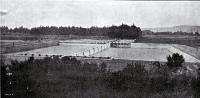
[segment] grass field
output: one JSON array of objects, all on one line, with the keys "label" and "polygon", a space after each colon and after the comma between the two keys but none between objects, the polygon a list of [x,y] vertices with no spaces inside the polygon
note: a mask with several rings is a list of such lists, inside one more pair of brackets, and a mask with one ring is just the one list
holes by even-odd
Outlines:
[{"label": "grass field", "polygon": [[[14,94],[13,97],[26,98],[199,98],[199,79],[192,78],[192,76],[188,77],[184,74],[171,76],[172,71],[162,64],[161,64],[160,68],[154,64],[150,65],[146,64],[153,67],[148,71],[143,64],[138,63],[134,62],[127,62],[130,64],[121,64],[124,66],[121,71],[113,71],[103,69],[107,67],[102,67],[103,63],[99,62],[101,64],[91,63],[81,63],[80,61],[72,58],[65,57],[61,59],[56,57],[54,58],[48,58],[41,60],[30,60],[23,62],[13,62],[13,65],[10,66],[9,72],[12,72],[12,76],[8,79],[4,66],[1,66],[1,69],[4,69],[2,73],[3,79],[3,84],[2,94]],[[123,63],[123,61],[116,60],[110,62],[117,63]],[[13,89],[4,89],[7,87],[11,87]],[[8,84],[12,81],[12,85]]]},{"label": "grass field", "polygon": [[185,45],[193,47],[200,47],[200,36],[196,36],[182,35],[143,35],[142,37],[136,40],[136,42],[143,43],[155,43],[170,44],[176,44]]},{"label": "grass field", "polygon": [[57,44],[57,42],[55,41],[47,41],[31,40],[25,40],[27,41],[19,40],[1,40],[1,54],[10,53],[25,51],[30,50],[41,48],[52,46],[58,45]]},{"label": "grass field", "polygon": [[10,33],[6,34],[1,34],[1,40],[62,40],[77,39],[109,39],[109,37],[105,36],[87,36],[71,35],[36,35],[30,34],[16,33],[12,34],[14,33],[9,34]]}]

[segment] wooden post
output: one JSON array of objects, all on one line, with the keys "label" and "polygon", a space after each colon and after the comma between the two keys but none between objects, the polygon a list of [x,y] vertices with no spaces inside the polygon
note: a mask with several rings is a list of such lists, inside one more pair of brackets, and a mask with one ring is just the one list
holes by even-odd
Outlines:
[{"label": "wooden post", "polygon": [[89,57],[90,55],[90,49],[89,51]]},{"label": "wooden post", "polygon": [[98,52],[99,52],[99,48],[97,47]]},{"label": "wooden post", "polygon": [[93,54],[95,54],[95,48],[93,48],[94,52]]},{"label": "wooden post", "polygon": [[13,43],[13,48],[15,45],[13,41]]},{"label": "wooden post", "polygon": [[85,56],[85,55],[83,51],[83,56]]}]

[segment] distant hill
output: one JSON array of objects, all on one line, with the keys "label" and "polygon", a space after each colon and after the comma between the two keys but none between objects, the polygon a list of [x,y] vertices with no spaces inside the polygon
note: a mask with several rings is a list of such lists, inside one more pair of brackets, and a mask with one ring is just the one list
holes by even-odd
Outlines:
[{"label": "distant hill", "polygon": [[185,25],[181,25],[179,26],[167,27],[153,28],[142,28],[142,30],[149,30],[155,32],[175,32],[180,31],[189,33],[193,32],[192,33],[196,32],[200,32],[200,26],[193,26]]}]

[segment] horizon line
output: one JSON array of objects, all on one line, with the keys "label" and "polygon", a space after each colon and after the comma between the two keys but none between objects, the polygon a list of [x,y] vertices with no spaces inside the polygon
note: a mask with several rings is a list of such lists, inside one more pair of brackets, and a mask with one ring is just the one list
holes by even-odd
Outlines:
[{"label": "horizon line", "polygon": [[24,26],[21,25],[21,26],[10,27],[5,25],[5,26],[4,25],[0,26],[0,27],[4,27],[13,28],[11,29],[17,28],[24,27],[22,28],[27,28],[32,29],[30,28],[44,27],[77,27],[86,28],[90,28],[94,27],[101,28],[115,26],[119,26],[123,24],[127,25],[129,26],[134,25],[137,27],[142,28],[146,28],[144,29],[149,28],[167,28],[181,26],[200,26],[200,25],[188,25],[182,24],[178,25],[166,26],[158,27],[160,26],[156,27],[141,27],[134,24],[129,25],[130,24],[122,23],[120,24],[114,24],[110,25],[98,26],[93,25],[95,26],[83,26],[69,25],[63,25],[59,26],[53,25],[43,25],[30,27]]}]

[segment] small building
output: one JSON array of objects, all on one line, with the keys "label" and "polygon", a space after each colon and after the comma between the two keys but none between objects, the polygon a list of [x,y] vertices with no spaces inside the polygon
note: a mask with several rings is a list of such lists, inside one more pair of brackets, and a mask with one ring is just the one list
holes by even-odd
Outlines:
[{"label": "small building", "polygon": [[110,42],[110,47],[115,48],[131,48],[131,43],[127,43],[117,42],[112,42],[111,44]]}]

